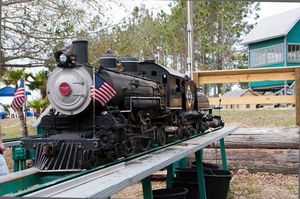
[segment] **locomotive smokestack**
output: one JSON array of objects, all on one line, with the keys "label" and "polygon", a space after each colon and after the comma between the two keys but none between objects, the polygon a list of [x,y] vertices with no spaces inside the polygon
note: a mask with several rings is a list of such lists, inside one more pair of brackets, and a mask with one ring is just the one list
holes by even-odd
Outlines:
[{"label": "locomotive smokestack", "polygon": [[88,41],[84,40],[77,40],[72,42],[72,52],[76,55],[77,59],[77,62],[82,64],[87,63],[88,63]]}]

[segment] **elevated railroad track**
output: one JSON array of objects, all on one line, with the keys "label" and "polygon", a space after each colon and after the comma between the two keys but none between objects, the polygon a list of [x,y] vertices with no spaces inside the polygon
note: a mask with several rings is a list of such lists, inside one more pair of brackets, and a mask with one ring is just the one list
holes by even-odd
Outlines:
[{"label": "elevated railroad track", "polygon": [[16,173],[11,174],[7,176],[0,177],[0,196],[11,196],[18,197],[22,196],[31,197],[73,197],[80,198],[93,197],[106,198],[130,185],[146,178],[155,172],[166,167],[179,160],[186,157],[190,154],[194,153],[213,143],[222,139],[236,130],[238,125],[226,127],[203,135],[196,135],[183,140],[179,141],[160,147],[151,150],[131,157],[121,159],[111,163],[89,170],[83,171],[79,173],[51,172],[42,172],[34,168],[29,169]]}]

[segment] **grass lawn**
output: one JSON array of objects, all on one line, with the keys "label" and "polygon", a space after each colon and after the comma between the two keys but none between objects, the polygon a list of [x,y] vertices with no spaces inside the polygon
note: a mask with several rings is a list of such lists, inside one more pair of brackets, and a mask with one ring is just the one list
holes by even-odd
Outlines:
[{"label": "grass lawn", "polygon": [[[243,110],[221,110],[220,114],[225,124],[233,123],[237,123],[241,124],[241,127],[282,127],[295,126],[296,120],[295,112],[295,108],[275,108],[273,109],[265,109]],[[219,111],[214,111],[214,114],[219,115]]]},{"label": "grass lawn", "polygon": [[[295,108],[275,108],[271,109],[265,109],[243,110],[221,110],[220,114],[223,120],[226,124],[233,123],[237,123],[241,124],[241,127],[282,127],[295,126]],[[20,123],[18,118],[0,120],[1,124],[1,132],[6,135],[2,139],[10,138],[21,137],[20,128]],[[29,133],[33,135],[36,134],[36,129],[32,127],[33,121],[33,117],[27,117],[27,124]],[[219,115],[219,111],[214,111],[214,114]]]},{"label": "grass lawn", "polygon": [[[3,137],[2,139],[12,138],[21,137],[20,124],[19,118],[6,118],[8,119],[1,120],[1,133],[5,135]],[[34,135],[36,134],[36,129],[32,127],[33,122],[33,118],[32,117],[28,117],[27,120],[27,125],[29,133],[29,134]]]}]

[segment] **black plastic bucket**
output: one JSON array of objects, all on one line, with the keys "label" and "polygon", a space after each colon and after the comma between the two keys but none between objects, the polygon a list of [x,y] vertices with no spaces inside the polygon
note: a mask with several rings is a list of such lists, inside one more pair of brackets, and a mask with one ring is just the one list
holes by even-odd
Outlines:
[{"label": "black plastic bucket", "polygon": [[185,199],[188,197],[186,197],[188,193],[188,189],[187,188],[179,187],[173,187],[175,188],[171,188],[163,189],[153,190],[153,199]]},{"label": "black plastic bucket", "polygon": [[[203,168],[206,169],[204,168],[211,169],[220,169],[220,167],[218,165],[209,163],[202,162]],[[191,164],[191,168],[196,168],[197,166],[197,162],[195,161],[194,160]]]},{"label": "black plastic bucket", "polygon": [[205,183],[206,187],[207,199],[226,199],[227,195],[229,189],[230,181],[232,178],[231,172],[224,170],[211,170],[211,172],[210,174],[205,172]]},{"label": "black plastic bucket", "polygon": [[200,195],[198,183],[197,179],[192,179],[184,178],[186,179],[177,178],[177,177],[173,179],[172,183],[173,187],[184,187],[188,189],[188,191],[186,199],[200,199]]},{"label": "black plastic bucket", "polygon": [[[227,194],[229,189],[229,184],[232,177],[231,173],[229,171],[221,170],[208,169],[204,169],[204,173],[206,192],[207,199],[226,199]],[[176,187],[184,187],[188,189],[189,193],[187,199],[196,199],[200,198],[200,197],[197,174],[197,170],[193,168],[177,168],[176,171],[176,178],[174,178],[173,182],[173,186]]]},{"label": "black plastic bucket", "polygon": [[197,180],[197,172],[196,168],[176,168],[175,170],[176,178],[179,179],[193,179]]}]

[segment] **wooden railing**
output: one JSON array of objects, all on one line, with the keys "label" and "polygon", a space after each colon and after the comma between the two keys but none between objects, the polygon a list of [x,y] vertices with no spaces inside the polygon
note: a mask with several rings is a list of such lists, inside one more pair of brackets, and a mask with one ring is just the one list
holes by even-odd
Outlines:
[{"label": "wooden railing", "polygon": [[251,69],[229,70],[207,71],[194,72],[193,76],[196,83],[198,87],[204,84],[226,83],[245,82],[265,81],[284,80],[295,80],[295,95],[271,96],[253,96],[231,97],[223,97],[219,98],[217,97],[209,98],[210,104],[214,105],[218,105],[221,98],[221,104],[225,105],[242,104],[296,104],[296,124],[300,126],[300,67],[277,67],[275,68],[267,68]]}]

